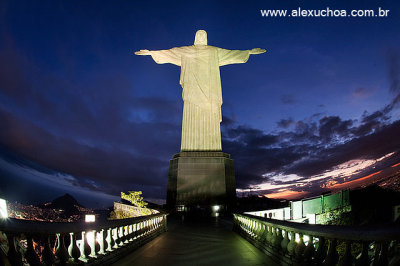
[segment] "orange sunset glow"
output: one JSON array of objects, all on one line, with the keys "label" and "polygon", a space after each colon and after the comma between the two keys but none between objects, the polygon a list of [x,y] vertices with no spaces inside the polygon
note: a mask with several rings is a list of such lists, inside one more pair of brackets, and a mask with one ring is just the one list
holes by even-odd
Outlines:
[{"label": "orange sunset glow", "polygon": [[294,199],[299,198],[304,196],[309,193],[305,191],[297,191],[289,190],[285,190],[280,192],[274,193],[265,194],[263,195],[269,198],[280,199]]},{"label": "orange sunset glow", "polygon": [[361,185],[360,183],[371,178],[372,177],[382,172],[382,170],[377,172],[376,172],[361,178],[354,180],[339,184],[337,184],[330,186],[328,184],[327,188],[332,188],[339,189],[346,188],[350,188],[352,187]]}]

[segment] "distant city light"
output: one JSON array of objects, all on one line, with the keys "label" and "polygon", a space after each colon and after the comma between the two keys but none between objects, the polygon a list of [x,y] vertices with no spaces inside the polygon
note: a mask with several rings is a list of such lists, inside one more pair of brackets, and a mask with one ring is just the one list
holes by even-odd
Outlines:
[{"label": "distant city light", "polygon": [[6,200],[2,199],[0,199],[0,218],[8,218],[7,204]]},{"label": "distant city light", "polygon": [[85,215],[85,222],[95,222],[95,215],[89,214],[91,215]]}]

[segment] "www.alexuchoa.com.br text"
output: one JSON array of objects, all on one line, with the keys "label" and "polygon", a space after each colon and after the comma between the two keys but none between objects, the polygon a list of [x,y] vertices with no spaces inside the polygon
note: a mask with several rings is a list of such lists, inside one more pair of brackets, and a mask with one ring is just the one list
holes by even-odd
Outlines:
[{"label": "www.alexuchoa.com.br text", "polygon": [[388,17],[390,10],[384,9],[380,7],[377,9],[356,9],[352,10],[336,9],[332,9],[328,7],[325,9],[304,9],[300,8],[290,10],[280,9],[265,9],[261,10],[261,17]]}]

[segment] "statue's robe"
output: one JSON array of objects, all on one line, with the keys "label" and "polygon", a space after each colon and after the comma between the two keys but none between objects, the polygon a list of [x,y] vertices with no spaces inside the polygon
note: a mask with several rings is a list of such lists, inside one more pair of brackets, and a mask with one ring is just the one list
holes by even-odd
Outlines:
[{"label": "statue's robe", "polygon": [[222,122],[222,116],[221,112],[222,98],[220,74],[219,67],[230,64],[245,63],[249,57],[249,50],[228,50],[206,45],[194,45],[174,48],[168,50],[150,51],[151,55],[155,62],[159,64],[170,63],[181,67],[180,83],[183,89],[182,96],[184,102],[182,128],[181,151],[221,151],[221,141],[220,122]]}]

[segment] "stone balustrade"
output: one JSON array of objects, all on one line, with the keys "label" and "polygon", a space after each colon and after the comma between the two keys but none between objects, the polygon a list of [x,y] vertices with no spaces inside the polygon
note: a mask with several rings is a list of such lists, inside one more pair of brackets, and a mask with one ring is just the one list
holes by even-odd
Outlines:
[{"label": "stone balustrade", "polygon": [[276,220],[245,214],[234,214],[234,230],[254,245],[266,253],[277,262],[282,265],[400,265],[400,225],[375,226],[344,226],[322,225],[305,224]]},{"label": "stone balustrade", "polygon": [[155,214],[153,215],[117,220],[110,220],[98,221],[91,223],[80,222],[74,223],[54,223],[12,219],[8,219],[0,220],[0,232],[6,236],[8,243],[8,251],[6,248],[6,259],[12,265],[43,265],[79,265],[83,264],[92,265],[108,265],[138,247],[149,241],[166,230],[167,214]]}]

